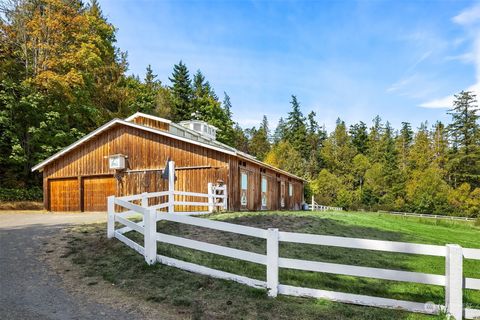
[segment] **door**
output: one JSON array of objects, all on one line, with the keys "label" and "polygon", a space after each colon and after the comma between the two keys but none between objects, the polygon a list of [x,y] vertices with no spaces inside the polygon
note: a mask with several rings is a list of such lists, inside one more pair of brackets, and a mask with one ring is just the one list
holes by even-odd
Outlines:
[{"label": "door", "polygon": [[80,211],[79,183],[77,178],[70,178],[66,179],[53,179],[48,181],[49,189],[49,210],[57,212],[66,211]]},{"label": "door", "polygon": [[107,211],[107,196],[115,195],[116,191],[116,181],[114,177],[110,176],[106,176],[104,177],[89,177],[83,179],[83,210],[88,212],[97,211]]}]

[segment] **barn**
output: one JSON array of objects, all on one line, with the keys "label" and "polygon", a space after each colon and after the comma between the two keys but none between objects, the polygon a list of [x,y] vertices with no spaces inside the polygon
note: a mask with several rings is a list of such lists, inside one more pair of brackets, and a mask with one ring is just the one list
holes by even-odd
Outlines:
[{"label": "barn", "polygon": [[[202,121],[195,120],[178,123],[165,119],[141,113],[136,113],[126,119],[114,119],[57,153],[33,167],[32,171],[40,170],[43,174],[44,207],[50,211],[105,211],[107,206],[106,197],[112,195],[121,196],[167,190],[169,184],[162,177],[168,158],[175,162],[176,176],[175,189],[190,192],[207,193],[208,183],[227,185],[228,209],[232,211],[249,210],[299,210],[304,201],[304,179],[264,163],[252,156],[221,143],[215,139],[217,128]],[[178,208],[182,210],[202,210],[202,208]]]}]

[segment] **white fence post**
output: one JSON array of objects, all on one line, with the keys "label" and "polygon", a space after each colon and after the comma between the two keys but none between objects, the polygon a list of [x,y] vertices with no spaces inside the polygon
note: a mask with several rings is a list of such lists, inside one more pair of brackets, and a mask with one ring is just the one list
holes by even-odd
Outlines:
[{"label": "white fence post", "polygon": [[145,192],[141,194],[141,206],[144,208],[148,208],[148,194],[149,193]]},{"label": "white fence post", "polygon": [[145,261],[151,266],[156,260],[157,243],[156,238],[156,209],[149,209],[144,216],[144,237]]},{"label": "white fence post", "polygon": [[311,201],[311,211],[314,211],[315,209],[314,201],[314,197],[312,194]]},{"label": "white fence post", "polygon": [[208,183],[208,210],[211,214],[214,210],[214,196],[213,185],[212,183]]},{"label": "white fence post", "polygon": [[107,211],[108,209],[107,218],[107,237],[110,238],[114,238],[115,234],[115,196],[109,196],[107,199]]},{"label": "white fence post", "polygon": [[225,185],[223,185],[223,196],[224,194],[223,203],[223,207],[224,211],[227,211],[228,209],[228,199],[227,186]]},{"label": "white fence post", "polygon": [[[141,206],[144,208],[148,208],[149,204],[148,198],[148,194],[149,193],[145,192],[141,194],[142,198],[141,199]],[[143,215],[142,216],[142,221],[144,225],[145,223],[145,219]]]},{"label": "white fence post", "polygon": [[446,244],[446,263],[445,271],[446,273],[445,300],[446,312],[457,320],[461,320],[463,316],[463,254],[462,249],[459,245],[453,244]]},{"label": "white fence post", "polygon": [[168,208],[168,212],[170,213],[174,213],[174,202],[175,176],[175,162],[173,161],[169,161],[169,166],[168,164],[169,170],[169,183]]},{"label": "white fence post", "polygon": [[279,233],[278,229],[274,228],[269,228],[267,231],[267,281],[268,297],[276,297],[278,293],[278,286],[279,282],[278,277],[279,271],[278,273],[279,245]]}]

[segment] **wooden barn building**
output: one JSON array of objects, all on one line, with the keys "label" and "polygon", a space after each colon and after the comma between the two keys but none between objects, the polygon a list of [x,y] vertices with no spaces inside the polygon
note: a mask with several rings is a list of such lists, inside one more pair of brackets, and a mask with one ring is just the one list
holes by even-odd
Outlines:
[{"label": "wooden barn building", "polygon": [[[141,113],[137,113],[124,120],[114,119],[32,168],[43,172],[44,207],[51,211],[106,211],[106,197],[112,195],[120,196],[167,190],[168,184],[161,176],[168,158],[175,162],[176,174],[175,190],[207,193],[208,183],[223,183],[227,186],[228,200],[228,209],[233,211],[246,210],[299,210],[303,203],[304,179],[266,164],[251,156],[219,142],[215,140],[217,128],[201,121],[185,121],[178,124],[165,119]],[[201,211],[201,208],[181,208],[185,210]]]}]

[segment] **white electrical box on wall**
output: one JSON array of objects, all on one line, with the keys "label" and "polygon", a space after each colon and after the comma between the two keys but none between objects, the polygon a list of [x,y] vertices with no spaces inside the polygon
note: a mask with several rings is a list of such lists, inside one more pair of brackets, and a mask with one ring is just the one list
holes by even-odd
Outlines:
[{"label": "white electrical box on wall", "polygon": [[126,156],[121,154],[116,154],[118,155],[112,155],[108,157],[109,161],[109,168],[111,169],[120,170],[125,169],[125,160]]}]

